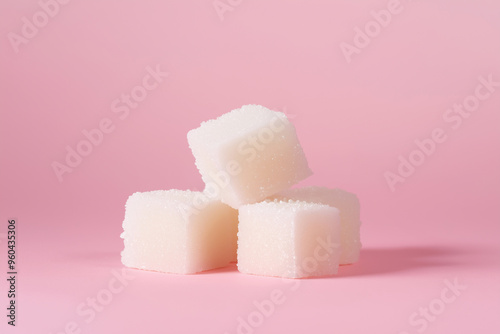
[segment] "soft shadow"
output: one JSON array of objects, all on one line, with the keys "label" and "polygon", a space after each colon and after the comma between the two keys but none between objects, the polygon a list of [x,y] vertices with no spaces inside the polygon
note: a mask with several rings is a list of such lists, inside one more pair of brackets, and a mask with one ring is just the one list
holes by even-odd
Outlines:
[{"label": "soft shadow", "polygon": [[[407,272],[433,268],[442,268],[470,264],[471,260],[479,250],[477,249],[465,249],[431,246],[425,247],[420,247],[378,248],[363,248],[358,262],[353,264],[340,266],[339,270],[337,275],[326,277],[315,277],[309,279],[327,279],[358,276],[379,275],[400,272]],[[88,253],[74,253],[61,256],[63,260],[79,263],[95,267],[121,267],[120,254],[116,252],[90,252]],[[232,263],[225,267],[206,271],[196,274],[199,275],[224,274],[224,273],[237,272],[237,263]]]},{"label": "soft shadow", "polygon": [[231,272],[237,272],[237,265],[234,261],[232,264],[231,262],[228,266],[220,268],[209,270],[198,273],[198,274],[202,275],[211,274],[217,274]]},{"label": "soft shadow", "polygon": [[359,261],[356,264],[340,266],[337,277],[346,277],[372,275],[379,275],[389,273],[409,271],[417,270],[427,268],[431,268],[455,266],[462,264],[463,258],[458,258],[465,253],[470,253],[470,250],[448,248],[431,246],[432,247],[412,247],[390,248],[372,248],[362,249]]}]

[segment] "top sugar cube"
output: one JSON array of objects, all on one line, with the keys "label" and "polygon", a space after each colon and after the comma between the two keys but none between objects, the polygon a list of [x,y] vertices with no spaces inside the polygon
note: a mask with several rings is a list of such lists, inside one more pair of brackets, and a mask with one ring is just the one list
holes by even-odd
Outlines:
[{"label": "top sugar cube", "polygon": [[236,209],[241,205],[258,202],[273,194],[289,188],[312,174],[301,146],[298,140],[294,126],[283,113],[273,111],[258,105],[246,105],[238,109],[234,110],[221,116],[217,119],[204,122],[196,129],[190,130],[187,136],[189,144],[195,158],[197,166],[206,185],[205,191],[209,197],[219,199]]}]

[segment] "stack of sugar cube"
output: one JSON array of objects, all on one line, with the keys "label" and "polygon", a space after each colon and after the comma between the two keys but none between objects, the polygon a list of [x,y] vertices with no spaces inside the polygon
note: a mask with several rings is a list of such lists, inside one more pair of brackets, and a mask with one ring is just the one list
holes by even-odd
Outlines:
[{"label": "stack of sugar cube", "polygon": [[359,205],[356,195],[342,190],[317,187],[290,188],[312,174],[293,125],[284,114],[256,105],[246,105],[214,119],[202,123],[199,127],[188,132],[187,139],[195,159],[195,163],[205,184],[205,191],[174,190],[134,193],[127,201],[122,236],[125,246],[122,254],[122,263],[127,267],[179,274],[190,274],[226,266],[237,261],[238,271],[248,274],[292,278],[327,276],[337,273],[339,265],[350,264],[358,261],[361,247]]}]

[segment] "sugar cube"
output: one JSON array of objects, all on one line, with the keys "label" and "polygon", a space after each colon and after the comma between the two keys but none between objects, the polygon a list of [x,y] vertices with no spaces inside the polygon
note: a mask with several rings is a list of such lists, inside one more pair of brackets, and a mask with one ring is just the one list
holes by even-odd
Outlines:
[{"label": "sugar cube", "polygon": [[175,190],[164,191],[138,192],[130,196],[127,201],[123,226],[124,231],[121,236],[124,240],[124,249],[121,254],[123,264],[128,267],[164,272],[184,274],[195,273],[225,266],[236,259],[237,235],[237,211],[219,201],[208,199],[206,195],[200,192]]},{"label": "sugar cube", "polygon": [[245,204],[258,202],[275,193],[288,188],[312,174],[301,146],[298,140],[294,126],[290,123],[285,114],[273,111],[259,105],[247,105],[225,114],[214,120],[203,122],[200,127],[189,131],[187,138],[198,168],[205,183],[205,192],[211,196],[235,208]]},{"label": "sugar cube", "polygon": [[340,229],[339,214],[337,209],[327,205],[318,204],[296,201],[283,202],[275,201],[266,201],[255,204],[242,205],[239,210],[238,249],[238,268],[240,272],[249,274],[290,278],[296,278],[326,276],[336,274],[339,266],[340,247]]},{"label": "sugar cube", "polygon": [[351,264],[359,260],[361,247],[360,234],[360,206],[358,198],[355,194],[339,189],[331,189],[324,187],[302,187],[304,188],[291,189],[283,191],[275,195],[270,197],[271,200],[275,199],[280,200],[296,200],[324,204],[337,208],[340,212],[341,244],[341,249],[340,264]]}]

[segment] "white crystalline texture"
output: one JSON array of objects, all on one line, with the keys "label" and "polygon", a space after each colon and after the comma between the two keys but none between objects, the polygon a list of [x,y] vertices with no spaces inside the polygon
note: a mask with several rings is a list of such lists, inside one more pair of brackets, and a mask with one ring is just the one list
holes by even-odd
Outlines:
[{"label": "white crystalline texture", "polygon": [[259,105],[247,105],[223,115],[214,120],[203,122],[199,128],[189,131],[187,136],[189,144],[195,158],[196,165],[206,186],[205,191],[213,198],[217,198],[235,208],[245,204],[258,202],[275,193],[287,189],[312,174],[308,166],[306,158],[299,142],[293,125],[283,113],[273,111]]},{"label": "white crystalline texture", "polygon": [[339,209],[340,215],[341,237],[341,251],[340,264],[351,264],[357,262],[359,259],[361,247],[360,234],[360,206],[359,201],[356,195],[340,189],[331,189],[323,187],[305,187],[303,188],[291,189],[283,191],[275,195],[270,197],[270,200],[295,200],[328,205]]},{"label": "white crystalline texture", "polygon": [[248,274],[292,278],[315,277],[332,275],[337,273],[340,254],[340,226],[338,210],[327,205],[315,204],[303,202],[265,202],[240,206],[239,211],[238,250],[238,268],[240,272]]},{"label": "white crystalline texture", "polygon": [[121,254],[123,264],[128,267],[164,272],[184,274],[195,273],[225,266],[236,258],[237,236],[237,211],[219,201],[210,200],[202,193],[198,192],[175,190],[137,193],[132,194],[127,201],[122,235],[125,247]]}]

